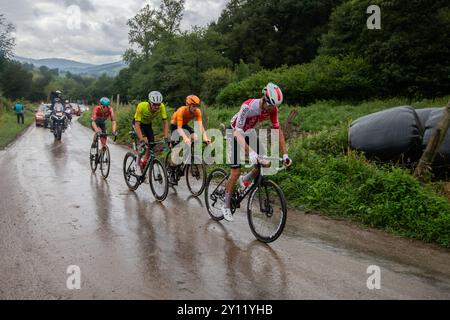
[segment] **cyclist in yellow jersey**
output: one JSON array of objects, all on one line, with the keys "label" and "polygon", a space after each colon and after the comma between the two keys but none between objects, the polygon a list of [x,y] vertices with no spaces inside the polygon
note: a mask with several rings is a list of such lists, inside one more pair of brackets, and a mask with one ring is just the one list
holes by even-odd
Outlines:
[{"label": "cyclist in yellow jersey", "polygon": [[[135,128],[140,147],[141,147],[147,142],[154,142],[154,134],[152,124],[155,119],[160,119],[163,121],[164,129],[164,135],[165,139],[169,140],[169,127],[167,117],[167,113],[165,105],[162,103],[163,99],[162,94],[157,91],[152,91],[149,95],[149,102],[143,102],[139,103],[136,109],[136,113],[134,118],[135,122]],[[145,154],[144,160],[141,164],[144,166],[149,157],[149,151],[147,147]]]}]

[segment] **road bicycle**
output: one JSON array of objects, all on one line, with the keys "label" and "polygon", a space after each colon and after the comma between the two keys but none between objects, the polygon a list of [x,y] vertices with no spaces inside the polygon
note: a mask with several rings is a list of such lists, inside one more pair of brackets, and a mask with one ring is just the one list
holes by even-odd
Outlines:
[{"label": "road bicycle", "polygon": [[141,158],[134,152],[128,152],[125,156],[123,163],[123,172],[126,184],[131,191],[137,190],[141,184],[145,182],[147,176],[147,172],[149,172],[149,182],[151,190],[155,198],[159,201],[163,201],[167,198],[169,184],[168,183],[168,178],[166,169],[159,159],[156,158],[154,147],[158,145],[166,144],[165,140],[160,142],[150,143],[145,143],[144,146],[149,149],[149,158],[143,169],[138,162]]},{"label": "road bicycle", "polygon": [[[283,162],[281,158],[260,157],[257,166],[259,173],[251,185],[244,189],[235,187],[231,197],[231,211],[234,215],[236,211],[244,200],[248,195],[247,212],[248,223],[253,234],[260,242],[269,243],[275,241],[282,233],[286,223],[287,215],[287,205],[283,191],[278,185],[267,177],[261,174],[262,165],[259,161],[263,160]],[[205,201],[208,212],[212,219],[219,221],[224,218],[221,209],[225,204],[226,185],[228,180],[229,174],[223,168],[216,168],[208,176],[205,189]],[[276,169],[278,171],[283,170],[284,167]],[[245,166],[248,168],[253,166]]]},{"label": "road bicycle", "polygon": [[191,144],[191,153],[189,158],[194,161],[188,161],[178,165],[172,165],[171,159],[173,150],[178,143],[176,143],[171,146],[170,150],[166,156],[165,161],[165,165],[169,178],[169,185],[172,186],[178,185],[178,183],[183,176],[187,177],[186,178],[186,183],[188,188],[192,195],[196,197],[200,196],[203,192],[205,187],[206,181],[206,166],[204,162],[201,157],[194,156],[194,143]]},{"label": "road bicycle", "polygon": [[[100,164],[100,169],[102,177],[106,180],[109,175],[110,169],[110,152],[106,142],[108,136],[113,136],[115,142],[117,138],[117,135],[108,134],[104,133],[97,133],[97,137],[95,147],[91,148],[90,157],[90,164],[92,172],[95,173],[99,164]],[[101,144],[101,148],[99,148],[99,140]]]}]

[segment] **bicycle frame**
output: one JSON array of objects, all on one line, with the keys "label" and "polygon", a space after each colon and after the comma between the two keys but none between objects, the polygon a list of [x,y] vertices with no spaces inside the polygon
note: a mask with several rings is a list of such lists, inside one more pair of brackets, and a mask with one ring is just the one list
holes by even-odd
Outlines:
[{"label": "bicycle frame", "polygon": [[[261,174],[262,166],[259,162],[256,166],[256,167],[258,171],[258,176],[254,178],[254,183],[249,187],[245,189],[243,193],[238,191],[234,190],[232,194],[231,202],[234,208],[234,209],[239,208],[240,208],[240,205],[245,198],[252,192],[257,188],[260,187],[267,178]],[[214,194],[219,186],[225,181],[227,181],[230,175],[231,174],[227,174],[225,178],[218,185],[214,190],[212,194]],[[261,157],[267,160],[282,160],[282,159],[267,157]],[[282,168],[283,169],[278,169],[278,171],[284,169]],[[255,166],[249,166],[252,168]],[[260,204],[262,208],[262,204],[260,203]]]},{"label": "bicycle frame", "polygon": [[[143,170],[141,175],[134,175],[141,180],[145,177],[150,167],[153,163],[155,161],[156,157],[154,150],[151,147],[157,145],[165,143],[163,142],[159,142],[155,143],[146,143],[146,147],[150,147],[149,153],[149,158],[146,165]],[[130,165],[131,167],[131,162]]]},{"label": "bicycle frame", "polygon": [[[235,191],[233,192],[231,201],[234,207],[235,208],[239,208],[242,202],[250,193],[261,185],[266,178],[261,174],[261,166],[259,163],[258,166],[259,173],[257,177],[255,177],[254,182],[251,186],[245,189],[243,193]],[[214,195],[217,190],[217,189],[223,182],[228,180],[230,174],[227,174],[225,178],[218,184],[212,193]]]},{"label": "bicycle frame", "polygon": [[[244,189],[244,193],[240,193],[240,192],[237,193],[238,197],[235,199],[234,199],[236,207],[239,207],[240,204],[247,196],[249,194],[255,189],[261,185],[262,183],[266,178],[259,173],[257,177],[255,178],[255,182],[248,188]],[[258,170],[260,171],[261,170],[260,166],[258,166]]]},{"label": "bicycle frame", "polygon": [[98,146],[100,141],[100,143],[102,148],[101,148],[102,150],[106,148],[107,148],[107,136],[109,135],[105,134],[101,134],[97,136],[97,144]]},{"label": "bicycle frame", "polygon": [[[188,163],[188,164],[184,163],[175,166],[173,167],[179,169],[181,172],[180,176],[184,176],[186,172],[186,168],[190,165],[192,165]],[[193,158],[194,150],[194,143],[192,143],[191,146],[191,158]],[[175,147],[176,146],[181,142],[177,142],[177,143],[172,145],[171,149],[171,153]]]}]

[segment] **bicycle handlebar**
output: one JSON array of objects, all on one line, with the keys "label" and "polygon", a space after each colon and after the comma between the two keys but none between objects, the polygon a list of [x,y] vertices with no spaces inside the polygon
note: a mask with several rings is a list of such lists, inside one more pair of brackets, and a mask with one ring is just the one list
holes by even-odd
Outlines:
[{"label": "bicycle handlebar", "polygon": [[169,142],[162,140],[164,141],[154,142],[146,143],[146,145],[151,146],[159,145],[164,144],[169,144]]},{"label": "bicycle handlebar", "polygon": [[117,135],[111,134],[101,133],[97,132],[97,136],[100,137],[114,137],[114,141],[118,140],[117,139]]},{"label": "bicycle handlebar", "polygon": [[[278,157],[272,157],[262,156],[258,156],[258,163],[257,164],[257,165],[261,165],[261,163],[259,161],[260,160],[276,161],[283,162],[283,159]],[[274,169],[279,172],[279,171],[286,170],[287,168],[287,167],[283,165],[282,167]],[[248,164],[250,165],[245,165],[245,168],[251,168],[255,166],[255,164]]]},{"label": "bicycle handlebar", "polygon": [[[173,148],[183,142],[181,141],[168,141],[167,144],[172,148]],[[198,141],[195,141],[190,144],[191,149],[192,148],[193,148],[195,143],[198,143]],[[204,145],[208,145],[208,143],[204,141],[202,141],[203,146]]]}]

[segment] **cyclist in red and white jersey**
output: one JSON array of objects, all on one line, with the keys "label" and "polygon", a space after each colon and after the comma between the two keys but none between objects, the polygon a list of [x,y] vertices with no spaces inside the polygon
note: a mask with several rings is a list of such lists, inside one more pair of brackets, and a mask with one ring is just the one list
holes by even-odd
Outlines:
[{"label": "cyclist in red and white jersey", "polygon": [[231,164],[231,173],[226,186],[225,205],[221,210],[226,221],[233,221],[233,217],[231,211],[231,196],[235,184],[239,178],[241,187],[247,187],[250,183],[249,181],[259,173],[256,168],[245,176],[240,176],[241,172],[240,170],[241,166],[239,162],[239,146],[242,146],[249,155],[250,162],[254,164],[258,163],[259,140],[257,150],[253,150],[249,144],[249,137],[244,137],[242,134],[252,129],[259,123],[268,120],[272,122],[272,129],[279,129],[279,141],[280,149],[283,154],[283,161],[285,166],[290,166],[292,162],[287,153],[287,149],[283,132],[280,127],[278,116],[278,108],[283,101],[283,95],[279,87],[273,83],[269,83],[262,91],[263,95],[260,99],[249,99],[243,103],[239,112],[231,119],[231,129],[233,129],[233,135],[228,137],[228,159]]}]

